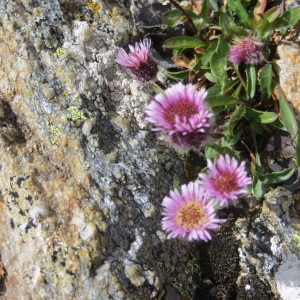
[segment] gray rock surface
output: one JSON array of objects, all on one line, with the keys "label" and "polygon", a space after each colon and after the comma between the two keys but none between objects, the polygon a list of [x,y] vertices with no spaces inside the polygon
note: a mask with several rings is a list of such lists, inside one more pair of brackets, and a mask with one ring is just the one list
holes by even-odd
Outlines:
[{"label": "gray rock surface", "polygon": [[[299,219],[292,212],[294,202],[290,191],[283,187],[278,187],[270,191],[265,195],[262,206],[254,218],[239,218],[235,224],[236,236],[241,242],[241,246],[239,250],[240,256],[241,273],[239,281],[248,281],[248,290],[246,294],[250,295],[256,291],[250,279],[250,268],[254,269],[259,279],[264,283],[269,285],[269,293],[273,295],[274,299],[299,299],[299,276],[294,275],[299,266],[299,243],[297,237],[299,234]],[[253,199],[248,199],[248,203],[251,203],[253,210],[258,203]]]},{"label": "gray rock surface", "polygon": [[[190,245],[179,240],[167,241],[160,225],[161,200],[179,176],[183,175],[183,167],[175,152],[156,145],[155,139],[144,119],[144,108],[153,95],[153,91],[127,76],[126,72],[113,62],[119,46],[126,45],[133,28],[127,1],[42,1],[27,0],[9,1],[1,0],[0,15],[0,136],[1,177],[0,184],[0,209],[1,293],[4,299],[46,299],[159,299],[164,295],[166,285],[172,286],[177,282],[185,282],[187,277]],[[186,281],[185,290],[191,290]]]}]

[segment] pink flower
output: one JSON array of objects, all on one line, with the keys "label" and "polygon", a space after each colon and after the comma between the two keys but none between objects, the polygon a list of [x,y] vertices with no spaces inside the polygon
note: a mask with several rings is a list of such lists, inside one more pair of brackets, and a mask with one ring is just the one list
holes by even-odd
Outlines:
[{"label": "pink flower", "polygon": [[225,156],[221,155],[213,163],[208,159],[208,167],[207,174],[199,174],[201,185],[211,196],[223,206],[229,202],[227,201],[237,200],[241,194],[247,193],[246,186],[250,185],[252,181],[250,177],[247,177],[247,173],[245,170],[245,163],[244,161],[239,164],[235,158],[231,158],[227,153]]},{"label": "pink flower", "polygon": [[185,85],[181,83],[178,83],[168,88],[167,88],[163,94],[159,94],[151,101],[146,110],[147,120],[155,125],[154,131],[161,131],[169,142],[181,148],[185,149],[190,147],[198,149],[208,137],[212,120],[213,114],[207,105],[206,101],[207,93],[205,89],[197,90],[195,86],[191,84]]},{"label": "pink flower", "polygon": [[115,61],[122,66],[130,70],[139,80],[144,81],[149,81],[155,79],[157,74],[158,70],[157,64],[155,62],[152,58],[150,51],[151,44],[151,40],[147,39],[142,40],[144,41],[136,42],[134,46],[129,44],[130,53],[127,53],[122,47],[119,51],[117,57]]},{"label": "pink flower", "polygon": [[235,41],[233,46],[229,52],[228,56],[228,60],[233,63],[233,64],[238,65],[242,63],[253,65],[256,65],[261,63],[264,59],[263,53],[262,51],[263,47],[263,43],[259,40],[253,37],[249,36],[248,36],[241,39]]},{"label": "pink flower", "polygon": [[176,189],[170,192],[170,196],[164,198],[162,203],[163,209],[162,216],[163,214],[162,225],[163,229],[168,232],[168,238],[182,237],[187,239],[188,241],[199,240],[208,241],[212,239],[211,235],[209,231],[219,228],[219,224],[227,220],[217,219],[214,207],[215,203],[209,199],[208,195],[202,187],[200,186],[198,181],[195,181],[181,187],[181,193]]}]

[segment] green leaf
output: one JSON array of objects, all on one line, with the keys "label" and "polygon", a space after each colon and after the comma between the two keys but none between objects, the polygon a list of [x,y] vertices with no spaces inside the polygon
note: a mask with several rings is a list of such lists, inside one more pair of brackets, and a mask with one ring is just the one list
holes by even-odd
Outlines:
[{"label": "green leaf", "polygon": [[265,17],[268,21],[270,23],[274,21],[280,16],[281,12],[281,5],[276,5],[278,6],[275,6],[271,8],[264,13],[264,19]]},{"label": "green leaf", "polygon": [[294,168],[288,168],[281,171],[269,173],[270,174],[263,174],[259,175],[259,179],[265,184],[274,184],[288,180],[293,174],[294,174],[295,170]]},{"label": "green leaf", "polygon": [[274,87],[273,88],[272,77],[272,65],[270,64],[266,64],[261,70],[261,72],[259,80],[260,87],[263,99],[267,100],[268,99],[270,98]]},{"label": "green leaf", "polygon": [[183,14],[180,10],[176,9],[173,9],[168,11],[164,13],[163,14],[163,21],[167,26],[172,27],[173,27],[183,22],[184,21]]},{"label": "green leaf", "polygon": [[219,83],[223,86],[227,77],[226,69],[227,67],[227,55],[229,50],[229,46],[226,41],[222,35],[219,36],[217,47],[214,53],[212,54],[211,59],[211,70],[212,74],[218,78],[218,83]]},{"label": "green leaf", "polygon": [[248,99],[252,99],[254,97],[256,90],[256,70],[254,66],[247,66],[246,69],[246,79],[247,79],[246,83],[247,89],[246,91]]},{"label": "green leaf", "polygon": [[293,112],[286,100],[286,99],[279,85],[278,84],[279,98],[279,102],[281,117],[283,123],[287,130],[290,134],[296,134],[298,130],[298,125]]},{"label": "green leaf", "polygon": [[168,72],[167,75],[169,78],[176,80],[183,80],[187,78],[188,78],[189,74],[190,71],[188,70],[181,70],[183,71],[173,72]]},{"label": "green leaf", "polygon": [[300,167],[300,132],[298,129],[298,132],[296,142],[296,166],[299,167]]},{"label": "green leaf", "polygon": [[211,14],[211,10],[216,11],[218,11],[219,10],[217,1],[215,0],[204,0],[206,1],[202,1],[202,9],[199,15],[200,18],[204,19],[208,19],[209,15]]},{"label": "green leaf", "polygon": [[239,141],[243,131],[242,127],[241,130],[240,128],[237,132],[236,131],[234,136],[226,136],[221,139],[221,146],[226,147],[224,146],[229,147],[231,148],[234,145]]},{"label": "green leaf", "polygon": [[236,88],[232,94],[232,96],[237,97],[235,98],[239,98],[239,94],[240,94],[242,87],[243,89],[243,85],[244,84],[240,83],[237,88]]},{"label": "green leaf", "polygon": [[217,77],[211,73],[210,72],[206,72],[204,75],[208,80],[214,83],[218,83],[218,77]]},{"label": "green leaf", "polygon": [[[300,7],[296,7],[287,11],[280,16],[276,18],[276,12],[273,13],[275,14],[270,15],[266,15],[261,22],[256,28],[256,32],[263,38],[267,38],[271,33],[272,31],[277,29],[278,30],[283,29],[290,28],[294,26],[299,22],[300,18]],[[281,11],[278,9],[277,14]]]},{"label": "green leaf", "polygon": [[[209,96],[223,95],[232,93],[233,89],[239,82],[238,80],[226,80],[222,85],[220,84],[216,84],[209,88],[208,87],[208,92]],[[234,97],[235,99],[237,98],[235,97]],[[231,96],[233,97],[232,94]]]},{"label": "green leaf", "polygon": [[277,114],[273,112],[266,112],[253,109],[249,107],[247,107],[246,110],[246,117],[251,119],[259,123],[266,124],[274,122],[277,118]]},{"label": "green leaf", "polygon": [[263,17],[254,27],[254,32],[262,39],[264,39],[268,38],[271,32],[270,28],[270,24],[267,19],[268,18]]},{"label": "green leaf", "polygon": [[246,109],[244,105],[242,104],[241,103],[231,115],[230,119],[228,123],[228,131],[229,135],[233,135],[234,133],[234,129],[237,124],[245,115]]},{"label": "green leaf", "polygon": [[209,7],[215,11],[218,11],[218,5],[216,0],[208,0]]},{"label": "green leaf", "polygon": [[152,84],[151,87],[156,94],[165,94],[165,92],[161,87],[156,84]]},{"label": "green leaf", "polygon": [[168,39],[165,41],[164,46],[165,48],[176,49],[184,48],[185,49],[189,48],[204,47],[208,45],[200,39],[188,36],[175,36],[177,37],[172,37]]},{"label": "green leaf", "polygon": [[266,192],[266,186],[261,182],[257,176],[253,176],[252,181],[252,191],[256,198],[260,199],[263,198]]},{"label": "green leaf", "polygon": [[222,12],[220,12],[219,21],[219,23],[222,29],[223,34],[227,34],[232,37],[235,36],[242,36],[247,34],[246,30],[245,30],[242,28],[237,26],[233,19],[226,13]]},{"label": "green leaf", "polygon": [[216,96],[221,94],[222,90],[222,86],[219,84],[214,84],[212,87],[208,88],[208,91],[207,89],[209,97],[211,97]]},{"label": "green leaf", "polygon": [[195,61],[195,63],[193,67],[192,66],[192,70],[197,71],[195,70],[203,69],[202,58],[202,56],[198,54],[196,54],[194,55]]},{"label": "green leaf", "polygon": [[227,76],[226,71],[226,66],[227,64],[226,59],[223,58],[219,56],[220,55],[216,52],[214,52],[212,56],[212,58],[211,71],[214,76],[218,78],[218,83],[222,84]]},{"label": "green leaf", "polygon": [[296,7],[295,7],[289,10],[284,13],[273,22],[270,25],[273,30],[275,29],[279,29],[284,28],[291,27],[297,24],[300,19],[300,6]]},{"label": "green leaf", "polygon": [[206,50],[203,56],[202,57],[202,62],[204,66],[209,65],[210,65],[212,60],[212,56],[215,51],[216,50],[218,41],[217,40],[213,40],[209,45]]},{"label": "green leaf", "polygon": [[210,11],[210,7],[208,1],[203,1],[203,3],[201,11],[199,15],[199,18],[203,19],[207,19],[208,15],[209,17]]},{"label": "green leaf", "polygon": [[219,37],[216,51],[221,58],[223,58],[227,59],[227,56],[230,48],[228,44],[223,35],[220,35]]},{"label": "green leaf", "polygon": [[212,96],[208,96],[207,99],[209,106],[212,107],[226,106],[235,104],[239,104],[240,102],[239,100],[232,96],[228,95],[214,95]]},{"label": "green leaf", "polygon": [[246,28],[250,28],[251,27],[251,23],[250,18],[248,13],[245,9],[240,0],[228,0],[228,6],[235,14],[239,16],[241,22]]},{"label": "green leaf", "polygon": [[261,18],[261,16],[264,12],[266,7],[267,1],[268,0],[258,0],[253,12],[253,22],[256,24]]},{"label": "green leaf", "polygon": [[263,134],[264,130],[263,132],[263,129],[259,123],[255,122],[251,122],[251,126],[254,131],[257,135],[259,135]]},{"label": "green leaf", "polygon": [[221,154],[227,154],[227,153],[232,155],[234,154],[230,148],[228,147],[222,147],[214,144],[210,144],[205,147],[205,158],[208,159],[212,160],[217,157]]}]

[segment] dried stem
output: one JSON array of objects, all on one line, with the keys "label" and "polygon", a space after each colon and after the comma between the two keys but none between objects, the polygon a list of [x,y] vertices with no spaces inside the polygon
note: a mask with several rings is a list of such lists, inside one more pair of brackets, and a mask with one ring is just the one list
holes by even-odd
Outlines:
[{"label": "dried stem", "polygon": [[192,19],[183,7],[178,3],[177,2],[176,0],[169,0],[171,4],[172,4],[179,10],[180,10],[187,19],[187,20],[196,34],[197,34],[198,37],[199,33],[197,29],[195,24]]}]

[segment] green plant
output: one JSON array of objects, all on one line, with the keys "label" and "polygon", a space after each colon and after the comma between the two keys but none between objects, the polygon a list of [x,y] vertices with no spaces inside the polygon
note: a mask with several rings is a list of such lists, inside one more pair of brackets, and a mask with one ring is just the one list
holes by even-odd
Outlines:
[{"label": "green plant", "polygon": [[[253,179],[252,191],[258,198],[262,197],[266,189],[266,185],[285,181],[293,175],[295,169],[289,168],[278,172],[266,173],[262,165],[258,145],[258,141],[266,131],[278,128],[296,136],[298,132],[298,125],[293,113],[282,92],[279,83],[278,75],[274,66],[274,59],[277,45],[274,34],[279,35],[283,38],[288,35],[291,28],[300,21],[300,6],[284,12],[282,4],[267,8],[267,0],[260,0],[253,6],[253,1],[245,0],[229,0],[221,6],[218,1],[212,0],[203,1],[202,7],[194,9],[182,7],[179,3],[174,0],[169,1],[175,7],[163,14],[163,21],[172,28],[184,23],[188,34],[168,38],[164,43],[164,47],[172,50],[173,58],[179,69],[168,73],[169,78],[178,81],[188,81],[200,87],[205,86],[208,90],[208,103],[215,113],[218,133],[221,137],[205,147],[205,153],[207,158],[211,159],[221,154],[230,153],[238,157],[248,158]],[[296,163],[300,167],[300,154],[297,150]],[[297,138],[297,148],[300,149],[300,139]],[[278,112],[275,106],[277,102],[279,107]]]}]

